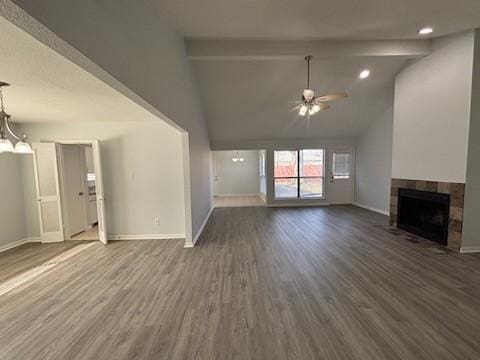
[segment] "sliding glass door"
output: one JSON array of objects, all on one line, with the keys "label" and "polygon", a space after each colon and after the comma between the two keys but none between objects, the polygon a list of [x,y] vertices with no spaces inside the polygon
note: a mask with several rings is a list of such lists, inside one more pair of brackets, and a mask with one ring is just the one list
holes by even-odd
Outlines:
[{"label": "sliding glass door", "polygon": [[324,184],[324,175],[325,153],[324,149],[303,149],[299,150],[283,150],[274,152],[274,185],[275,199],[286,199],[301,198],[306,199],[310,198],[317,199],[322,199],[325,197]]}]

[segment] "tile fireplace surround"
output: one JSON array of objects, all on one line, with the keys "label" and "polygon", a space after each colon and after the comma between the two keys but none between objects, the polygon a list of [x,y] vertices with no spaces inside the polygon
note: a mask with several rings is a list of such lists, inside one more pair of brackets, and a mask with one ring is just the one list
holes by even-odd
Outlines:
[{"label": "tile fireplace surround", "polygon": [[448,248],[456,251],[460,251],[462,238],[463,218],[465,184],[461,183],[455,183],[428,181],[401,179],[392,179],[391,190],[390,221],[390,225],[396,227],[397,223],[398,191],[399,188],[416,189],[416,190],[433,192],[446,194],[450,194],[450,212],[449,219],[448,242]]}]

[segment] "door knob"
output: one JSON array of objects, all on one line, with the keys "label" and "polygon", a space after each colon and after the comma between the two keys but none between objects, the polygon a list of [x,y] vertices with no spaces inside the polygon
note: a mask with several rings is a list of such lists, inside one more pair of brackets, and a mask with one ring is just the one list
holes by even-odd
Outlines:
[{"label": "door knob", "polygon": [[79,192],[78,194],[79,196],[83,196],[85,194],[83,192]]}]

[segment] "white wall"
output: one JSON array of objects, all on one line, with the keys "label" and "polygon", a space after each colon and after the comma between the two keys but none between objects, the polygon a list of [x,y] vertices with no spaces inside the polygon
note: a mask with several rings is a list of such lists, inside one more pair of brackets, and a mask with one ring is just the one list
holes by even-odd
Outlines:
[{"label": "white wall", "polygon": [[470,114],[473,54],[473,32],[434,41],[434,52],[429,56],[420,60],[404,69],[396,78],[395,86],[392,177],[397,178],[465,183],[467,158],[467,145]]},{"label": "white wall", "polygon": [[267,181],[266,170],[267,172],[266,165],[266,150],[260,150],[259,153],[259,165],[260,175],[259,179],[260,183],[260,194],[264,201],[266,201],[267,193]]},{"label": "white wall", "polygon": [[393,83],[390,92],[385,92],[384,107],[366,130],[358,137],[356,146],[355,197],[355,203],[385,212],[389,212],[392,163],[393,116]]},{"label": "white wall", "polygon": [[[31,141],[79,138],[89,139],[96,138],[100,139],[105,192],[107,227],[109,235],[146,235],[185,236],[185,220],[181,136],[179,132],[163,122],[91,122],[80,124],[31,124],[22,126],[22,132],[27,133]],[[29,236],[39,236],[38,215],[36,208],[32,160],[25,160],[22,173],[25,185],[25,205]],[[161,220],[158,226],[153,223],[156,216]]]},{"label": "white wall", "polygon": [[27,155],[19,155],[3,153],[0,156],[0,189],[2,189],[2,197],[0,203],[0,248],[4,248],[17,241],[22,240],[27,237],[27,233],[25,220],[23,198],[23,193],[20,166],[20,161],[23,156],[28,157],[32,157]]},{"label": "white wall", "polygon": [[244,162],[236,162],[232,161],[232,157],[237,156],[237,151],[219,151],[215,152],[215,157],[218,180],[217,187],[218,195],[244,195],[259,194],[260,190],[259,163],[259,151],[249,150],[251,151],[239,151],[238,156],[245,158]]},{"label": "white wall", "polygon": [[[132,1],[125,0],[102,2],[91,0],[75,2],[66,2],[62,0],[46,0],[41,3],[25,0],[15,0],[14,2],[68,43],[145,101],[188,132],[189,159],[189,192],[185,206],[191,207],[191,222],[188,224],[192,229],[194,239],[212,206],[211,199],[211,159],[209,138],[197,87],[197,83],[186,55],[185,43],[182,37],[174,31],[163,18],[155,4],[144,0]],[[12,16],[18,22],[26,16]],[[52,41],[50,36],[46,36],[49,43],[54,44],[59,41]],[[30,30],[38,32],[38,26],[30,26]],[[74,61],[72,54],[61,53]],[[77,64],[84,66],[87,62],[83,59]],[[120,91],[124,91],[117,84],[113,84]]]}]

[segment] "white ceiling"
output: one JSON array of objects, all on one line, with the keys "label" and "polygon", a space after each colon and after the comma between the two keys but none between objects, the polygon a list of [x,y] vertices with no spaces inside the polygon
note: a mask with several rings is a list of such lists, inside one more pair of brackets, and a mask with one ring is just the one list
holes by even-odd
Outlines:
[{"label": "white ceiling", "polygon": [[[208,122],[210,138],[213,143],[233,141],[263,140],[349,136],[356,136],[365,129],[375,116],[391,104],[391,99],[383,95],[393,91],[393,77],[405,64],[405,59],[393,57],[372,58],[368,57],[340,57],[328,59],[314,59],[311,64],[311,87],[315,89],[318,96],[329,92],[348,91],[349,97],[345,100],[332,103],[332,108],[314,115],[310,121],[294,112],[290,112],[291,101],[300,100],[302,91],[306,86],[306,66],[304,60],[240,61],[193,61],[199,81]],[[373,71],[370,78],[362,81],[357,77],[363,68],[369,68]]]},{"label": "white ceiling", "polygon": [[311,0],[243,0],[239,1],[215,0],[164,0],[156,2],[159,9],[177,30],[188,37],[234,38],[317,39],[347,38],[358,39],[417,38],[417,32],[421,27],[430,26],[435,28],[435,36],[445,35],[480,26],[480,0],[474,0]]},{"label": "white ceiling", "polygon": [[20,122],[93,121],[127,121],[158,120],[158,118],[79,67],[46,46],[0,16],[0,80],[12,84],[4,90],[5,103],[7,112],[12,115],[12,120]]}]

